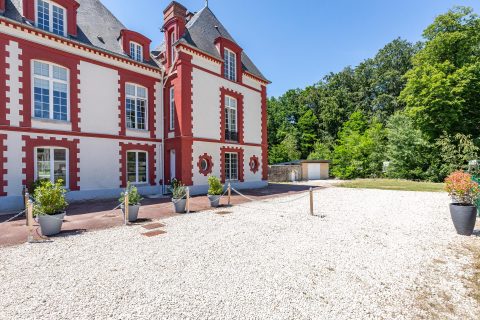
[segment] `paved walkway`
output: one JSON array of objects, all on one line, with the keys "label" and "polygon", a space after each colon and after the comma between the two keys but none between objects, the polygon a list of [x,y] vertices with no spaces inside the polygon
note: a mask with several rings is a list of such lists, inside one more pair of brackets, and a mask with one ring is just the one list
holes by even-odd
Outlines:
[{"label": "paved walkway", "polygon": [[[67,210],[67,215],[62,227],[62,233],[56,237],[64,237],[92,230],[106,229],[113,227],[123,225],[123,216],[120,209],[112,211],[118,204],[117,200],[102,201],[79,203],[75,203],[69,206]],[[17,245],[25,242],[27,238],[27,233],[26,222],[24,218],[5,223],[13,215],[0,215],[0,247],[5,246]],[[144,199],[139,214],[139,219],[136,224],[145,224],[157,220],[174,216],[173,209],[173,205],[165,205],[170,202],[170,199],[164,198],[162,199]],[[284,196],[308,191],[310,187],[317,187],[306,183],[302,184],[270,184],[266,188],[251,190],[242,190],[241,192],[251,198],[256,199],[263,199]],[[209,209],[210,205],[206,196],[200,196],[191,198],[191,213],[197,212]],[[238,204],[246,202],[248,200],[232,193],[231,204]],[[226,204],[226,198],[224,197],[221,202],[222,206]],[[40,234],[40,230],[36,224],[36,231]]]}]

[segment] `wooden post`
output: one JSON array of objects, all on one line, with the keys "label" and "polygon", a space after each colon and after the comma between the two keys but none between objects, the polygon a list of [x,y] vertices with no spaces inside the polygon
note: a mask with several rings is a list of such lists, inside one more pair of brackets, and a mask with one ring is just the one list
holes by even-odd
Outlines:
[{"label": "wooden post", "polygon": [[309,193],[310,191],[310,213],[313,217],[314,213],[314,208],[313,193],[313,188],[310,188]]},{"label": "wooden post", "polygon": [[126,225],[128,224],[129,212],[129,196],[128,192],[125,193],[124,206],[124,220],[125,218],[124,224]]},{"label": "wooden post", "polygon": [[33,202],[29,199],[27,203],[27,227],[28,233],[27,238],[27,242],[32,243],[33,241],[33,230],[34,226],[33,225]]},{"label": "wooden post", "polygon": [[28,191],[26,191],[24,195],[24,199],[25,209],[28,210],[28,206],[30,198]]},{"label": "wooden post", "polygon": [[228,206],[232,205],[231,204],[231,183],[228,183]]},{"label": "wooden post", "polygon": [[188,215],[190,212],[190,191],[189,187],[186,187],[186,211]]}]

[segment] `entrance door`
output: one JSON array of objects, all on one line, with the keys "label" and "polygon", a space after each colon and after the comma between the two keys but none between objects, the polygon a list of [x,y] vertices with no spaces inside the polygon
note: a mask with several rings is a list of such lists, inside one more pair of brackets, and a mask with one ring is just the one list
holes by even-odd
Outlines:
[{"label": "entrance door", "polygon": [[173,150],[170,150],[170,180],[172,180],[176,178],[176,157],[175,150],[171,149]]}]

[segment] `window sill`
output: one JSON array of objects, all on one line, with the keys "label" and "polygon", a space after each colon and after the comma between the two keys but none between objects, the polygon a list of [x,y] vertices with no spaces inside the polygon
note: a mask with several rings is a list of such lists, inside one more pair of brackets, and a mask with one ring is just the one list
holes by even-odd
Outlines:
[{"label": "window sill", "polygon": [[131,128],[127,128],[127,131],[131,131],[141,133],[147,133],[150,131],[147,129],[141,129]]},{"label": "window sill", "polygon": [[32,117],[33,122],[34,121],[47,123],[58,124],[66,125],[70,125],[72,123],[68,120],[62,120],[50,119],[42,118]]}]

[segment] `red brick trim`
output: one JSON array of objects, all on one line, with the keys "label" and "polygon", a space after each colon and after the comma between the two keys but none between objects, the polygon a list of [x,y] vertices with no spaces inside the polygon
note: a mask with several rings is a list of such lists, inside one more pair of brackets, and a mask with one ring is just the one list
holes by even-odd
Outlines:
[{"label": "red brick trim", "polygon": [[137,32],[130,30],[126,29],[122,29],[124,30],[121,30],[121,35],[124,53],[130,56],[130,42],[134,42],[140,44],[143,48],[143,57],[144,61],[149,61],[150,59],[150,48],[151,40],[145,36]]},{"label": "red brick trim", "polygon": [[33,60],[38,60],[61,65],[69,70],[70,77],[69,81],[70,85],[70,121],[72,125],[72,131],[76,132],[80,132],[79,85],[79,71],[78,66],[80,61],[76,56],[68,54],[58,50],[25,41],[19,41],[22,52],[21,58],[22,62],[21,70],[22,74],[21,80],[22,84],[21,94],[23,95],[23,110],[21,114],[23,119],[20,124],[21,127],[31,127],[32,109],[32,77],[31,73]]},{"label": "red brick trim", "polygon": [[43,137],[33,138],[29,136],[23,135],[22,139],[25,146],[21,148],[24,155],[22,161],[25,167],[22,171],[24,175],[25,179],[23,179],[22,183],[27,186],[34,182],[36,179],[34,169],[35,168],[34,149],[38,147],[58,147],[67,149],[69,153],[69,189],[72,191],[76,191],[80,190],[79,183],[80,179],[79,174],[80,170],[79,166],[80,160],[79,155],[80,151],[78,146],[79,144],[79,139],[70,140],[64,139],[50,138],[48,139]]},{"label": "red brick trim", "polygon": [[156,154],[156,146],[154,145],[136,144],[119,142],[120,149],[119,154],[120,188],[125,188],[127,185],[127,169],[126,165],[127,159],[127,151],[142,151],[147,152],[148,156],[148,164],[149,184],[155,187],[156,183],[156,168],[155,164]]},{"label": "red brick trim", "polygon": [[8,180],[6,179],[6,175],[8,171],[5,167],[7,160],[6,154],[7,148],[6,142],[7,138],[7,134],[0,134],[0,196],[7,196],[7,193],[4,188],[8,186]]},{"label": "red brick trim", "polygon": [[7,73],[8,64],[7,61],[7,57],[9,56],[9,52],[7,50],[7,46],[9,42],[7,39],[0,37],[0,124],[1,126],[10,124],[9,120],[7,119],[7,115],[10,114],[10,109],[6,106],[10,102],[7,97],[6,92],[10,90],[7,83],[9,79],[9,75]]},{"label": "red brick trim", "polygon": [[1,128],[1,130],[6,131],[20,132],[24,133],[41,134],[59,135],[63,136],[82,137],[86,137],[103,139],[120,140],[128,140],[146,142],[154,142],[161,143],[163,139],[156,139],[128,136],[130,137],[123,136],[104,134],[91,133],[81,132],[75,132],[56,130],[45,129],[33,128],[25,128],[10,126],[6,126]]},{"label": "red brick trim", "polygon": [[[221,142],[232,142],[230,141],[226,141],[225,136],[226,123],[225,114],[225,96],[229,96],[235,98],[237,101],[237,120],[238,140],[238,144],[244,144],[244,99],[242,94],[238,92],[222,87],[220,90],[220,130]],[[236,143],[235,141],[231,143]]]},{"label": "red brick trim", "polygon": [[179,49],[182,48],[192,53],[194,53],[206,59],[219,64],[222,64],[222,60],[217,58],[202,51],[196,48],[190,46],[183,43],[179,43],[177,46]]},{"label": "red brick trim", "polygon": [[[77,10],[81,4],[73,0],[52,0],[59,5],[65,8],[67,12],[67,33],[73,36],[77,36]],[[26,19],[32,22],[35,22],[35,1],[31,0],[23,0],[23,14]]]},{"label": "red brick trim", "polygon": [[259,171],[259,167],[260,165],[259,160],[257,156],[252,156],[250,159],[249,164],[249,168],[251,172],[255,174]]},{"label": "red brick trim", "polygon": [[262,126],[261,130],[262,136],[262,178],[264,181],[268,180],[268,148],[267,125],[267,91],[266,86],[262,86],[261,111],[261,122]]},{"label": "red brick trim", "polygon": [[[126,58],[118,54],[114,54],[86,44],[49,33],[34,27],[19,23],[11,20],[7,20],[0,16],[0,24],[12,28],[46,39],[58,42],[71,48],[79,49],[88,53],[92,53],[102,57],[106,57],[114,61],[118,61],[133,66],[137,67],[160,74],[160,71],[158,67],[153,67],[129,58]],[[112,65],[105,64],[96,60],[82,57],[82,60],[87,61],[91,61],[96,64],[103,65],[114,68]],[[19,38],[14,38],[18,41],[24,40]]]},{"label": "red brick trim", "polygon": [[221,158],[220,163],[221,179],[222,183],[226,183],[225,168],[225,153],[237,153],[238,155],[238,181],[243,182],[244,182],[244,149],[242,148],[230,147],[222,147],[221,150]]},{"label": "red brick trim", "polygon": [[[202,154],[204,155],[199,156],[199,159],[197,163],[197,166],[199,170],[199,173],[205,176],[207,176],[212,173],[213,167],[214,165],[212,157],[206,153]],[[205,170],[203,170],[201,165],[204,160],[206,160],[208,164],[207,169]]]},{"label": "red brick trim", "polygon": [[148,92],[148,115],[147,122],[148,130],[150,133],[150,138],[155,138],[156,134],[156,122],[155,111],[156,107],[155,90],[155,85],[157,81],[153,78],[148,77],[137,73],[125,70],[119,70],[120,79],[119,82],[119,135],[124,136],[126,135],[126,84],[130,83],[145,87]]},{"label": "red brick trim", "polygon": [[5,11],[5,0],[0,0],[0,13],[6,12]]}]

